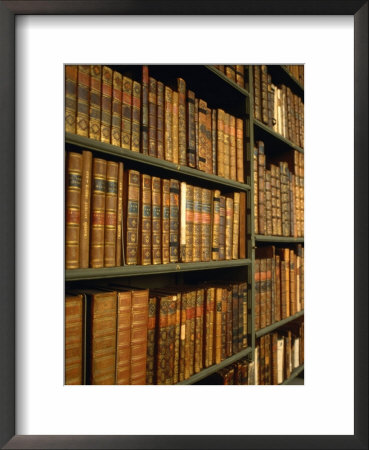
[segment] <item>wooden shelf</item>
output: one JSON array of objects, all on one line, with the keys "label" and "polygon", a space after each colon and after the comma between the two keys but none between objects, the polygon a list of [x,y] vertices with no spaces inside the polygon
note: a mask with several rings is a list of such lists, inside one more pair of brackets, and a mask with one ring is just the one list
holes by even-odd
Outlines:
[{"label": "wooden shelf", "polygon": [[272,79],[274,84],[278,84],[282,83],[290,87],[292,91],[303,99],[304,97],[304,86],[288,71],[286,66],[282,65],[268,65],[268,73],[272,74]]},{"label": "wooden shelf", "polygon": [[215,67],[211,65],[208,65],[204,67],[206,67],[212,72],[216,74],[218,76],[225,82],[232,86],[232,87],[236,89],[244,95],[248,97],[250,95],[248,91],[244,88],[243,88],[236,83],[225,75],[225,74]]},{"label": "wooden shelf", "polygon": [[304,369],[304,364],[301,365],[293,370],[289,378],[288,378],[279,385],[287,385],[301,373]]},{"label": "wooden shelf", "polygon": [[279,243],[304,243],[304,237],[294,238],[294,237],[274,236],[259,235],[255,235],[255,241],[258,242],[269,242],[274,243],[272,242]]},{"label": "wooden shelf", "polygon": [[304,153],[304,149],[298,146],[278,133],[276,132],[268,126],[254,118],[253,119],[253,123],[261,130],[266,133],[275,140],[276,140],[285,144],[294,149],[300,151],[298,152]]},{"label": "wooden shelf", "polygon": [[275,330],[303,316],[304,314],[304,310],[300,311],[294,315],[281,320],[277,322],[255,332],[255,334],[256,338],[260,338],[260,337],[270,333]]}]

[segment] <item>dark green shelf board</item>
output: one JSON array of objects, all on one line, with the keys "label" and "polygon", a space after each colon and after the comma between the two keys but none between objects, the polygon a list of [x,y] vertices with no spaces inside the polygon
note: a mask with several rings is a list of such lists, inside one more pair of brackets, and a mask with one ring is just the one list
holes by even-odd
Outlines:
[{"label": "dark green shelf board", "polygon": [[79,147],[82,149],[86,149],[132,161],[137,162],[147,167],[155,167],[167,171],[170,176],[174,176],[179,173],[184,175],[189,178],[194,179],[205,180],[214,184],[243,191],[250,191],[250,186],[249,185],[235,181],[226,179],[216,175],[210,174],[185,166],[178,165],[168,161],[163,160],[119,147],[111,144],[105,143],[81,136],[70,133],[65,133],[65,142]]},{"label": "dark green shelf board", "polygon": [[229,268],[246,266],[251,264],[251,259],[239,259],[237,260],[201,262],[189,263],[175,263],[156,265],[139,265],[105,268],[69,269],[65,273],[65,281],[72,281],[117,278],[161,274],[178,273],[192,271],[196,271],[217,269],[221,268],[225,269]]},{"label": "dark green shelf board", "polygon": [[287,385],[301,373],[304,369],[304,364],[300,365],[300,366],[293,370],[289,378],[288,378],[280,384],[283,385]]},{"label": "dark green shelf board", "polygon": [[255,336],[256,334],[256,338],[260,338],[260,337],[270,333],[275,330],[299,318],[303,316],[304,314],[304,310],[300,311],[294,315],[286,318],[260,330],[256,331]]},{"label": "dark green shelf board", "polygon": [[243,358],[252,353],[252,349],[253,348],[249,347],[224,360],[220,363],[209,367],[203,370],[187,379],[176,384],[178,385],[189,385],[193,384],[222,369]]},{"label": "dark green shelf board", "polygon": [[240,86],[235,82],[226,76],[225,74],[215,67],[211,65],[206,65],[207,68],[218,76],[224,81],[242,93],[243,95],[248,96],[250,95],[248,91]]},{"label": "dark green shelf board", "polygon": [[304,149],[298,146],[278,133],[273,130],[268,126],[254,118],[253,119],[253,124],[267,133],[274,138],[286,144],[292,148],[297,150],[302,153],[304,153]]},{"label": "dark green shelf board", "polygon": [[258,242],[269,242],[274,243],[272,242],[291,243],[304,243],[304,238],[302,237],[296,238],[292,237],[276,236],[256,235],[255,236],[255,241]]}]

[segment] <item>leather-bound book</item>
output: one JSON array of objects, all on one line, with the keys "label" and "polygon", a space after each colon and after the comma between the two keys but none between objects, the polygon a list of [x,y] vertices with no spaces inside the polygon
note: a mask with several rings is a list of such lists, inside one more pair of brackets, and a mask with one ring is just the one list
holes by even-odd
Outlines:
[{"label": "leather-bound book", "polygon": [[219,205],[220,203],[219,214],[219,260],[224,260],[225,258],[225,238],[226,216],[226,200],[225,196],[221,195],[220,198]]},{"label": "leather-bound book", "polygon": [[290,264],[290,268],[289,266],[290,272],[290,312],[291,316],[295,314],[296,314],[297,310],[296,293],[296,256],[293,250],[291,248],[290,250],[290,258],[289,256]]},{"label": "leather-bound book", "polygon": [[[111,144],[118,146],[122,145],[121,144],[121,121],[122,107],[122,76],[118,71],[113,71],[113,78],[112,101],[112,109],[111,132]],[[92,85],[92,78],[91,83]],[[90,121],[91,123],[91,116]]]},{"label": "leather-bound book", "polygon": [[272,258],[268,257],[266,260],[266,315],[266,326],[270,326],[273,322],[272,318],[273,306],[272,285]]},{"label": "leather-bound book", "polygon": [[222,291],[222,300],[221,323],[221,360],[227,359],[226,358],[228,353],[227,350],[227,314],[229,297],[229,293],[228,288],[223,288]]},{"label": "leather-bound book", "polygon": [[277,353],[277,349],[278,333],[275,332],[271,334],[271,384],[273,385],[277,385],[278,383],[278,368]]},{"label": "leather-bound book", "polygon": [[100,140],[101,134],[101,101],[102,79],[102,73],[100,65],[90,65],[90,91],[89,96],[90,100],[89,105],[89,134],[88,134],[91,139]]},{"label": "leather-bound book", "polygon": [[199,98],[198,115],[198,136],[199,134],[198,143],[198,163],[197,168],[202,171],[206,172],[207,162],[207,146],[206,125],[207,107],[207,103],[203,100]]},{"label": "leather-bound book", "polygon": [[77,87],[78,65],[66,65],[65,68],[65,131],[75,134],[76,132],[76,122],[77,100]]},{"label": "leather-bound book", "polygon": [[87,329],[88,354],[87,363],[87,384],[96,385],[114,385],[116,381],[116,357],[117,313],[117,291],[109,292],[93,291],[91,290],[86,292],[87,296],[87,312],[88,310]]},{"label": "leather-bound book", "polygon": [[289,186],[289,173],[288,166],[287,162],[280,162],[281,196],[281,204],[282,226],[282,235],[288,237],[286,236],[290,236],[290,209]]},{"label": "leather-bound book", "polygon": [[112,93],[113,77],[113,73],[112,69],[106,66],[103,66],[102,71],[102,81],[101,112],[101,142],[111,143],[111,132],[112,110]]},{"label": "leather-bound book", "polygon": [[128,291],[118,292],[117,304],[117,340],[116,363],[116,384],[121,385],[129,385],[131,380],[131,311],[132,295],[131,291],[127,290]]},{"label": "leather-bound book", "polygon": [[171,295],[170,300],[168,304],[168,322],[167,345],[167,356],[166,379],[165,384],[169,385],[173,384],[174,376],[175,347],[176,325],[176,312],[177,308],[178,296],[176,295]]},{"label": "leather-bound book", "polygon": [[185,80],[181,78],[177,78],[178,96],[178,140],[179,164],[185,166],[187,165],[187,150],[186,127],[186,84]]},{"label": "leather-bound book", "polygon": [[233,115],[229,115],[229,178],[232,180],[237,180],[237,164],[236,143],[236,119]]},{"label": "leather-bound book", "polygon": [[[290,309],[290,253],[288,248],[284,248],[282,249],[276,249],[276,251],[280,255],[281,261],[281,276],[282,284],[281,288],[282,296],[282,319],[291,316]],[[283,306],[285,302],[285,313],[283,310]]]},{"label": "leather-bound book", "polygon": [[105,222],[105,204],[106,182],[107,161],[99,158],[93,158],[92,181],[91,204],[91,224],[90,247],[90,267],[95,268],[100,268],[104,266],[104,244]]},{"label": "leather-bound book", "polygon": [[255,285],[254,290],[255,288],[255,306],[254,310],[255,320],[255,331],[258,331],[260,328],[260,259],[255,259],[255,266],[254,273]]},{"label": "leather-bound book", "polygon": [[245,87],[244,76],[244,66],[242,65],[236,65],[236,82],[239,86],[243,88]]},{"label": "leather-bound book", "polygon": [[275,254],[275,323],[281,320],[281,279],[280,260],[280,256],[277,254]]},{"label": "leather-bound book", "polygon": [[215,287],[210,287],[205,290],[205,324],[204,331],[205,329],[204,342],[204,367],[210,367],[214,362],[214,335],[215,313]]},{"label": "leather-bound book", "polygon": [[288,330],[284,338],[285,340],[285,349],[284,358],[285,356],[284,365],[284,370],[285,368],[284,375],[285,379],[289,378],[291,374],[291,365],[292,367],[291,360],[291,346],[292,334],[290,330]]},{"label": "leather-bound book", "polygon": [[288,181],[289,199],[289,216],[290,232],[290,236],[294,237],[295,235],[294,227],[295,225],[295,217],[294,196],[294,176],[290,171],[289,173]]},{"label": "leather-bound book", "polygon": [[301,280],[300,282],[301,276],[301,244],[298,244],[296,250],[296,278],[295,276],[296,284],[296,312],[302,311],[301,310]]},{"label": "leather-bound book", "polygon": [[66,194],[66,219],[65,217],[66,249],[65,257],[66,265],[66,269],[70,269],[79,268],[79,263],[80,255],[79,251],[80,231],[81,217],[80,219],[81,207],[81,194],[82,176],[83,160],[81,154],[73,152],[68,152],[67,161]]},{"label": "leather-bound book", "polygon": [[267,66],[265,65],[261,65],[261,97],[262,115],[262,119],[263,123],[268,124],[268,79]]},{"label": "leather-bound book", "polygon": [[253,65],[253,74],[254,96],[254,118],[260,121],[262,120],[261,103],[261,66],[259,65]]},{"label": "leather-bound book", "polygon": [[188,293],[186,292],[182,292],[181,297],[180,321],[180,331],[179,354],[179,375],[178,382],[183,381],[185,376],[185,364],[186,342],[187,329],[186,326],[186,313]]},{"label": "leather-bound book", "polygon": [[273,255],[270,259],[271,271],[271,323],[275,323],[276,321],[276,305],[277,301],[276,292],[276,264],[275,251],[275,247],[271,247],[273,248]]},{"label": "leather-bound book", "polygon": [[123,212],[123,187],[124,171],[124,167],[123,162],[118,162],[118,187],[117,210],[117,220],[116,243],[116,259],[115,266],[121,266],[123,262],[122,253],[122,234]]},{"label": "leather-bound book", "polygon": [[159,302],[159,316],[158,339],[157,364],[157,375],[156,380],[158,385],[163,385],[166,381],[167,365],[167,361],[166,356],[168,353],[167,345],[168,343],[168,308],[171,296],[166,296],[164,297],[160,297]]},{"label": "leather-bound book", "polygon": [[282,105],[283,103],[282,110],[282,117],[283,121],[282,134],[286,138],[288,133],[287,128],[287,111],[288,113],[287,104],[287,86],[283,85],[282,86]]},{"label": "leather-bound book", "polygon": [[233,219],[232,242],[232,259],[238,259],[239,257],[239,249],[240,221],[240,193],[238,192],[234,192],[233,195]]},{"label": "leather-bound book", "polygon": [[184,368],[185,379],[189,378],[193,374],[194,370],[194,356],[195,334],[195,325],[196,303],[196,291],[193,290],[188,292],[186,304],[186,323],[185,362],[185,370]]},{"label": "leather-bound book", "polygon": [[179,184],[178,180],[171,179],[170,182],[170,237],[169,241],[170,251],[169,258],[170,262],[178,262],[179,256],[179,192],[180,194]]},{"label": "leather-bound book", "polygon": [[178,165],[179,161],[179,137],[178,133],[179,123],[179,115],[178,104],[179,100],[178,93],[179,92],[173,91],[172,100],[172,153],[173,151],[172,162]]},{"label": "leather-bound book", "polygon": [[253,373],[254,379],[254,384],[256,385],[260,385],[260,379],[259,375],[260,375],[259,371],[260,363],[260,346],[259,341],[258,339],[255,349],[255,358],[253,362],[254,364],[254,369]]},{"label": "leather-bound book", "polygon": [[157,148],[157,154],[156,156],[160,159],[164,159],[164,86],[162,82],[157,81],[157,144],[156,142]]},{"label": "leather-bound book", "polygon": [[279,338],[278,336],[277,343],[277,384],[281,384],[284,380],[284,339],[283,337]]},{"label": "leather-bound book", "polygon": [[122,111],[121,140],[121,144],[122,148],[126,149],[131,150],[132,121],[132,86],[133,84],[132,79],[126,76],[123,76],[122,81],[122,87],[123,91],[122,100]]},{"label": "leather-bound book", "polygon": [[161,212],[161,229],[162,237],[161,235],[162,255],[162,263],[165,264],[169,263],[170,259],[169,255],[170,253],[169,249],[170,249],[169,243],[170,239],[170,181],[163,178],[161,188],[162,188],[161,195],[161,203],[162,207]]},{"label": "leather-bound book", "polygon": [[[132,127],[131,146],[131,150],[136,152],[140,152],[140,128],[141,106],[141,86],[139,82],[133,80],[132,89]],[[142,152],[144,152],[144,147],[147,155],[147,147],[148,141],[146,144],[142,143]],[[145,139],[149,140],[148,139],[148,134],[146,131]]]},{"label": "leather-bound book", "polygon": [[224,140],[224,177],[228,179],[230,179],[230,116],[227,112],[224,115],[224,130],[223,134]]},{"label": "leather-bound book", "polygon": [[214,335],[214,358],[215,364],[219,364],[222,359],[222,306],[223,292],[223,288],[219,287],[215,287],[215,312]]},{"label": "leather-bound book", "polygon": [[149,290],[132,290],[131,323],[131,385],[142,385],[146,384],[146,366],[147,344],[148,311],[148,310]]},{"label": "leather-bound book", "polygon": [[212,200],[213,204],[212,211],[213,211],[212,218],[212,232],[211,259],[214,260],[219,260],[219,237],[220,215],[220,190],[213,190],[212,193]]},{"label": "leather-bound book", "polygon": [[225,68],[225,73],[228,78],[235,82],[236,80],[235,66],[231,65],[226,65]]},{"label": "leather-bound book", "polygon": [[118,186],[118,163],[111,161],[107,161],[106,178],[105,210],[104,252],[104,267],[111,267],[115,266],[116,258],[116,243],[117,221],[117,208]]},{"label": "leather-bound book", "polygon": [[156,157],[157,155],[157,150],[156,146],[157,140],[157,82],[154,78],[150,77],[149,80],[148,112],[148,155]]},{"label": "leather-bound book", "polygon": [[243,136],[243,120],[236,117],[236,181],[244,183],[244,148],[243,141],[244,143]]},{"label": "leather-bound book", "polygon": [[205,172],[211,174],[213,173],[213,160],[212,139],[212,111],[211,109],[207,107],[206,110],[206,159]]},{"label": "leather-bound book", "polygon": [[202,207],[201,220],[202,224],[201,229],[201,261],[210,261],[211,257],[211,218],[212,196],[212,191],[203,187],[202,192]]},{"label": "leather-bound book", "polygon": [[224,118],[225,114],[223,110],[221,109],[217,109],[217,174],[222,177],[226,176],[225,175],[224,170]]},{"label": "leather-bound book", "polygon": [[260,354],[259,377],[259,381],[260,385],[264,385],[266,384],[265,381],[266,381],[265,376],[265,336],[262,336],[260,339]]},{"label": "leather-bound book", "polygon": [[266,260],[267,259],[263,258],[260,261],[260,283],[259,287],[260,291],[260,328],[262,329],[266,327],[266,313],[267,291],[267,275]]},{"label": "leather-bound book", "polygon": [[79,268],[89,268],[89,256],[90,234],[90,223],[91,201],[91,191],[92,169],[92,152],[85,150],[82,153],[82,168],[81,191],[80,229],[79,242]]},{"label": "leather-bound book", "polygon": [[152,385],[156,383],[156,360],[155,358],[157,350],[156,330],[157,326],[157,307],[158,301],[157,297],[150,296],[148,306],[148,315],[147,338],[147,349],[146,372],[146,385]]},{"label": "leather-bound book", "polygon": [[231,333],[232,339],[232,349],[231,354],[236,354],[239,350],[241,348],[239,338],[239,316],[241,312],[241,315],[243,310],[239,311],[239,296],[238,298],[239,284],[233,284],[231,294],[232,292],[232,308],[231,306],[232,319],[231,321],[232,325]]},{"label": "leather-bound book", "polygon": [[77,90],[77,99],[76,122],[76,131],[77,135],[85,136],[88,137],[89,131],[89,101],[90,79],[90,65],[78,65]]},{"label": "leather-bound book", "polygon": [[195,167],[199,169],[199,99],[195,98],[194,108],[195,128]]},{"label": "leather-bound book", "polygon": [[151,176],[146,174],[141,174],[141,187],[140,191],[141,195],[140,208],[140,217],[139,221],[140,225],[140,232],[139,243],[141,244],[139,248],[140,254],[140,261],[142,265],[147,265],[151,264],[151,250],[152,246],[151,241],[151,223],[152,219],[151,204],[152,199],[151,198],[152,193]]},{"label": "leather-bound book", "polygon": [[225,226],[225,260],[232,260],[233,238],[233,226],[234,206],[234,202],[232,196],[226,196],[226,204],[225,211],[226,209]]},{"label": "leather-bound book", "polygon": [[165,160],[173,162],[173,91],[169,86],[165,86],[164,89],[165,94],[164,107],[164,113],[165,111],[164,120],[164,152]]},{"label": "leather-bound book", "polygon": [[265,384],[270,386],[271,382],[271,336],[272,335],[269,334],[265,335]]},{"label": "leather-bound book", "polygon": [[271,174],[270,170],[265,170],[265,219],[266,235],[270,236],[271,234],[272,236],[272,203],[271,182]]},{"label": "leather-bound book", "polygon": [[211,139],[212,161],[212,171],[211,173],[215,175],[218,173],[217,170],[217,110],[213,109],[211,109]]},{"label": "leather-bound book", "polygon": [[239,193],[240,197],[240,201],[239,224],[239,258],[242,259],[246,258],[246,231],[247,233],[246,224],[246,219],[247,221],[246,215],[247,211],[246,210],[246,194],[245,192],[241,192]]},{"label": "leather-bound book", "polygon": [[277,212],[277,234],[278,236],[282,236],[282,217],[281,196],[281,175],[280,168],[278,165],[276,168],[276,191],[277,197],[276,195],[277,201],[277,208],[276,206]]},{"label": "leather-bound book", "polygon": [[84,353],[83,349],[84,333],[84,295],[79,295],[71,296],[67,295],[65,299],[65,385],[79,385],[84,384]]},{"label": "leather-bound book", "polygon": [[286,137],[293,142],[293,126],[294,118],[292,112],[293,107],[292,102],[292,94],[291,90],[288,86],[286,91],[287,99],[287,135]]},{"label": "leather-bound book", "polygon": [[272,164],[270,164],[270,176],[271,198],[271,215],[272,227],[271,225],[272,230],[271,231],[273,236],[276,236],[278,232],[277,222],[278,218],[277,207],[277,200],[276,179],[276,169],[277,169],[276,165]]},{"label": "leather-bound book", "polygon": [[239,331],[238,333],[239,337],[240,349],[246,348],[248,344],[247,334],[248,332],[248,290],[246,281],[239,284],[238,289],[239,313],[239,328],[238,326]]},{"label": "leather-bound book", "polygon": [[262,141],[258,141],[258,220],[259,220],[258,224],[258,228],[259,234],[266,235],[265,205],[265,161],[264,144]]},{"label": "leather-bound book", "polygon": [[254,191],[253,199],[254,217],[254,230],[255,234],[259,234],[259,230],[258,225],[259,221],[258,216],[258,205],[259,201],[258,192],[258,146],[254,144],[253,159],[253,169]]},{"label": "leather-bound book", "polygon": [[174,352],[174,365],[173,384],[177,384],[179,381],[179,370],[180,348],[180,344],[181,322],[181,313],[182,293],[177,293],[176,310],[175,329]]},{"label": "leather-bound book", "polygon": [[194,362],[194,372],[197,373],[203,368],[203,357],[202,359],[203,351],[203,326],[204,322],[203,318],[204,314],[204,289],[197,289],[196,292],[195,322],[195,339]]},{"label": "leather-bound book", "polygon": [[268,74],[267,77],[267,98],[268,118],[268,123],[267,123],[270,128],[273,128],[274,120],[274,88],[272,83],[272,79],[270,74]]},{"label": "leather-bound book", "polygon": [[202,253],[201,254],[202,238],[202,188],[194,186],[194,204],[193,208],[194,212],[193,223],[193,262],[200,262]]},{"label": "leather-bound book", "polygon": [[183,262],[192,262],[193,258],[193,218],[194,214],[193,210],[194,206],[193,205],[194,187],[190,185],[185,182],[181,182],[181,213],[180,236],[180,260]]},{"label": "leather-bound book", "polygon": [[140,198],[140,172],[133,170],[126,171],[124,176],[125,180],[124,195],[124,215],[125,219],[124,223],[125,227],[123,227],[124,231],[125,263],[128,265],[133,265],[138,264],[138,250],[139,228],[139,216],[140,208],[139,210]]},{"label": "leather-bound book", "polygon": [[148,134],[149,130],[149,71],[147,65],[142,65],[142,78],[141,101],[142,106],[140,114],[141,122],[139,119],[138,122],[142,124],[141,133],[141,152],[146,155],[149,154],[149,138]]},{"label": "leather-bound book", "polygon": [[152,231],[152,264],[161,264],[162,260],[161,256],[162,254],[162,244],[161,239],[162,235],[161,224],[161,216],[162,212],[161,205],[161,178],[153,176],[151,180],[152,185],[151,186],[152,213],[152,225],[151,223]]}]

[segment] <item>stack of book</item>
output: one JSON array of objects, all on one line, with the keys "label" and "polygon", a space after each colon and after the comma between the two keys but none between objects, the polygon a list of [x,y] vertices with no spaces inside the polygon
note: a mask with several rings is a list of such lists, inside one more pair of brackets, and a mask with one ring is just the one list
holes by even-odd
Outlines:
[{"label": "stack of book", "polygon": [[254,226],[256,234],[267,235],[293,237],[302,237],[304,234],[304,154],[294,149],[288,161],[281,161],[274,163],[267,161],[263,141],[257,141],[254,147],[253,164],[254,162]]},{"label": "stack of book", "polygon": [[214,65],[215,69],[216,68],[223,73],[231,80],[241,87],[245,89],[245,66],[243,65]]},{"label": "stack of book", "polygon": [[65,304],[65,384],[175,384],[190,377],[204,368],[216,364],[247,347],[248,319],[248,295],[246,282],[221,286],[220,284],[185,289],[178,292],[178,288],[156,289],[133,289],[120,286],[110,286],[115,290],[98,290],[68,291]]},{"label": "stack of book", "polygon": [[243,358],[238,361],[230,365],[211,375],[204,380],[202,380],[195,384],[220,385],[255,385],[254,374],[254,362],[250,362],[245,358]]},{"label": "stack of book", "polygon": [[304,248],[298,243],[296,251],[288,248],[278,248],[271,246],[256,248],[255,257],[255,331],[262,329],[274,323],[294,315],[298,312],[304,309]]},{"label": "stack of book", "polygon": [[220,260],[242,259],[246,257],[246,192],[237,192],[222,194],[220,190],[211,190],[173,179],[164,179],[142,173],[133,169],[124,170],[123,163],[110,161],[97,157],[92,157],[92,153],[86,150],[81,153],[67,152],[66,203],[66,268],[70,269],[91,267],[96,268],[139,264],[143,265]]},{"label": "stack of book", "polygon": [[280,384],[284,381],[289,378],[293,370],[300,366],[304,361],[304,323],[302,323],[292,329],[285,330],[271,333],[261,337],[256,341],[255,356],[255,384],[260,385],[275,385]]},{"label": "stack of book", "polygon": [[273,84],[271,76],[268,72],[266,65],[253,65],[254,106],[254,115],[255,119],[263,123],[271,128],[285,138],[302,148],[304,147],[304,105],[302,99],[297,95],[292,92],[290,88],[282,84],[278,86]]},{"label": "stack of book", "polygon": [[205,100],[197,98],[194,92],[186,88],[186,81],[180,77],[175,80],[176,89],[164,84],[150,76],[148,66],[142,66],[142,75],[139,82],[107,66],[67,65],[66,73],[65,131],[97,140],[128,150],[141,153],[237,181],[244,183],[244,165],[243,120],[235,117],[222,109],[210,109]]}]

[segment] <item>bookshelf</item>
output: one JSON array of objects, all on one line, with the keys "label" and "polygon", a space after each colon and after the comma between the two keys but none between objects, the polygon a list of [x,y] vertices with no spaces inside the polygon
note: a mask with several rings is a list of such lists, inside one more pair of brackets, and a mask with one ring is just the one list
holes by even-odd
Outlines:
[{"label": "bookshelf", "polygon": [[[214,280],[235,283],[247,282],[247,347],[225,357],[219,362],[205,368],[175,384],[194,384],[200,382],[205,385],[207,378],[245,358],[250,363],[255,362],[255,351],[257,340],[266,335],[294,323],[303,321],[304,311],[303,309],[260,329],[255,328],[255,249],[272,244],[278,248],[284,246],[293,249],[304,244],[304,237],[278,236],[255,233],[254,221],[254,166],[253,149],[257,141],[263,141],[268,152],[273,152],[273,161],[297,151],[303,155],[304,149],[254,117],[254,86],[252,66],[245,66],[245,83],[243,88],[232,80],[221,70],[215,66],[205,65],[168,66],[154,65],[149,67],[150,76],[172,87],[178,77],[185,79],[187,89],[193,90],[198,98],[205,100],[209,108],[215,109],[220,108],[232,115],[243,120],[243,159],[244,183],[212,173],[208,173],[186,165],[176,163],[69,132],[65,133],[65,152],[80,152],[88,149],[95,158],[104,158],[111,161],[124,163],[124,170],[136,170],[154,177],[171,178],[203,188],[219,190],[226,195],[235,192],[244,192],[246,196],[245,220],[246,228],[246,258],[224,260],[141,265],[125,265],[116,267],[84,268],[66,269],[65,274],[65,291],[91,288],[101,288],[119,280],[127,287],[145,289],[150,288],[161,289],[171,284],[183,290],[188,284]],[[303,85],[283,66],[267,66],[269,72],[273,78],[273,82],[288,85],[293,93],[303,99]],[[116,66],[109,66],[123,75],[127,75],[137,82],[141,81],[142,66]],[[285,385],[303,370],[303,364],[293,370],[289,378],[283,381]]]}]

